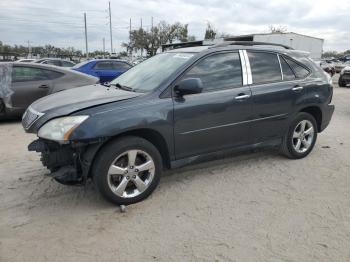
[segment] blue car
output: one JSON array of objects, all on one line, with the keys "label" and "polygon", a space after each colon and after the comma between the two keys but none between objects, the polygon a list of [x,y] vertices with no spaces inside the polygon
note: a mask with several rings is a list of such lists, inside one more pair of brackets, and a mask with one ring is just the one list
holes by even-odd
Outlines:
[{"label": "blue car", "polygon": [[125,72],[133,66],[127,62],[122,60],[110,59],[95,59],[93,60],[89,60],[78,64],[71,68],[74,70],[94,76],[99,78],[101,83],[109,82],[120,75]]}]

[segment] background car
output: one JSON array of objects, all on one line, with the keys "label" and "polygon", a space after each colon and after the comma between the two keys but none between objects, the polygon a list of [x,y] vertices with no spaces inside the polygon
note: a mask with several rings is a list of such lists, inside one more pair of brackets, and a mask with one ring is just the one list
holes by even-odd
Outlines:
[{"label": "background car", "polygon": [[28,63],[33,62],[36,60],[34,59],[20,59],[15,62],[24,62]]},{"label": "background car", "polygon": [[125,72],[133,66],[126,61],[122,60],[110,59],[95,59],[93,60],[89,60],[76,65],[71,69],[94,76],[99,78],[101,83],[109,82],[118,76]]},{"label": "background car", "polygon": [[10,64],[12,67],[12,72],[10,81],[10,91],[13,92],[9,97],[0,97],[0,118],[20,117],[26,109],[31,103],[40,98],[56,92],[77,87],[94,84],[99,82],[97,78],[88,75],[62,68],[46,65],[31,63],[15,63],[0,63],[0,67]]},{"label": "background car", "polygon": [[340,73],[340,77],[339,78],[338,83],[340,87],[350,87],[350,66],[346,66]]},{"label": "background car", "polygon": [[313,60],[319,65],[320,65],[321,68],[331,76],[333,76],[335,73],[335,67],[333,63],[334,62],[332,62],[328,60]]},{"label": "background car", "polygon": [[340,73],[346,66],[350,66],[350,61],[347,61],[345,62],[340,61],[335,64],[335,69],[336,73]]},{"label": "background car", "polygon": [[34,61],[34,63],[45,64],[57,66],[62,67],[72,67],[76,64],[74,62],[66,60],[50,58],[45,58],[41,59]]}]

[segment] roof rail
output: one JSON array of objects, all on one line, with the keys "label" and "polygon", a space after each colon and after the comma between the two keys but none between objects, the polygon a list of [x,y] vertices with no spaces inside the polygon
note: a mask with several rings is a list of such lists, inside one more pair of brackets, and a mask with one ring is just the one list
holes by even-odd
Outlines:
[{"label": "roof rail", "polygon": [[204,45],[202,40],[198,40],[200,41],[195,41],[185,42],[177,43],[163,44],[161,45],[162,49],[162,51],[164,51],[168,48],[174,49],[188,47],[202,46]]},{"label": "roof rail", "polygon": [[231,45],[251,46],[263,45],[272,46],[279,46],[284,48],[287,49],[293,50],[293,48],[289,46],[284,45],[275,43],[262,42],[248,41],[224,41],[224,42],[213,45],[208,48],[225,47]]}]

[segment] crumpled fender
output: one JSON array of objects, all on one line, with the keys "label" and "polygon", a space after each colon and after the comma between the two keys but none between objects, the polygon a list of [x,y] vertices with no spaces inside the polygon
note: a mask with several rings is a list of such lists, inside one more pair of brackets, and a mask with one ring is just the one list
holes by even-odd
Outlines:
[{"label": "crumpled fender", "polygon": [[8,107],[12,107],[11,95],[14,93],[12,89],[12,72],[13,68],[11,63],[0,63],[0,99],[2,99],[7,108]]}]

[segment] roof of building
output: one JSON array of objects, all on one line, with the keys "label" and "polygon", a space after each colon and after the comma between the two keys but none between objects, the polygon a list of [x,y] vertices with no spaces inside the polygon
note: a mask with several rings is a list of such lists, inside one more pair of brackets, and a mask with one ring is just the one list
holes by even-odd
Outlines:
[{"label": "roof of building", "polygon": [[278,32],[274,33],[256,33],[243,35],[231,36],[223,38],[226,40],[230,40],[236,38],[252,37],[258,35],[283,35],[292,34],[301,36],[311,38],[318,39],[324,41],[324,39],[307,35],[293,32]]}]

